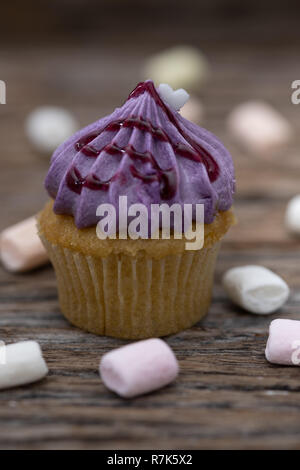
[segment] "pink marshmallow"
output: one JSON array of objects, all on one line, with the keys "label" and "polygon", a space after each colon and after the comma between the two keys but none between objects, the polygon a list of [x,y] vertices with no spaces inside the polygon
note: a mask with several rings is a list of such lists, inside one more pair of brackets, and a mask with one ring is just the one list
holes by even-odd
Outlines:
[{"label": "pink marshmallow", "polygon": [[265,354],[268,361],[275,364],[292,365],[300,365],[300,321],[284,319],[276,319],[271,322],[269,329],[269,336],[266,347]]},{"label": "pink marshmallow", "polygon": [[30,270],[46,263],[49,261],[47,253],[37,233],[36,218],[33,216],[25,220],[4,230],[0,235],[0,258],[5,268],[12,272],[24,272]]},{"label": "pink marshmallow", "polygon": [[255,152],[264,152],[288,142],[292,135],[293,131],[289,121],[270,105],[262,101],[250,101],[241,104],[234,108],[228,117],[227,123],[230,133],[246,147]]},{"label": "pink marshmallow", "polygon": [[178,374],[179,368],[175,355],[168,345],[160,339],[152,338],[127,345],[105,354],[102,358],[99,369],[100,374],[105,385],[111,390],[123,397],[129,398],[150,392],[165,386],[174,380]]},{"label": "pink marshmallow", "polygon": [[203,121],[204,109],[202,104],[198,98],[191,96],[190,98],[182,108],[181,107],[180,113],[183,117],[197,124],[201,123]]}]

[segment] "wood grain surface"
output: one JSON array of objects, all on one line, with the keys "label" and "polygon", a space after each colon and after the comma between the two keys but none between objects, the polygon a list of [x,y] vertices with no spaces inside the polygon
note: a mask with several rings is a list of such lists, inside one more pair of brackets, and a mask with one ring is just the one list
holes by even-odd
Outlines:
[{"label": "wood grain surface", "polygon": [[[299,191],[300,164],[299,155],[300,108],[290,103],[290,84],[297,77],[299,63],[295,47],[267,45],[263,48],[233,47],[216,41],[205,48],[211,63],[211,78],[200,94],[206,112],[203,125],[217,134],[233,153],[237,176],[237,190],[235,209],[240,223],[226,236],[218,262],[213,302],[209,314],[204,321],[188,330],[166,339],[180,361],[181,373],[175,383],[155,393],[132,400],[122,400],[104,388],[98,374],[98,364],[103,353],[124,343],[119,340],[87,334],[69,325],[59,312],[54,273],[50,266],[22,275],[12,275],[0,268],[0,338],[8,343],[32,338],[40,343],[50,371],[48,377],[36,384],[0,392],[0,449],[125,449],[300,449],[300,376],[298,367],[281,367],[268,364],[264,357],[268,326],[272,319],[280,317],[300,320],[300,242],[286,234],[283,223],[286,201]],[[147,54],[159,49],[158,44],[146,47],[141,44],[125,45],[121,51],[117,44],[92,46],[66,44],[57,46],[0,47],[1,63],[0,78],[7,82],[7,105],[0,105],[0,154],[1,158],[0,189],[1,210],[0,229],[20,220],[39,210],[47,198],[42,184],[48,167],[48,160],[33,151],[26,139],[23,126],[26,115],[35,106],[47,104],[63,105],[75,113],[82,126],[107,113],[122,102],[140,78],[141,64]],[[242,150],[226,133],[225,117],[235,104],[251,98],[267,99],[290,119],[295,129],[295,136],[288,146],[265,155],[254,155]],[[281,311],[269,316],[255,316],[244,312],[230,303],[220,285],[221,274],[233,265],[261,263],[279,273],[291,286],[291,298]]]}]

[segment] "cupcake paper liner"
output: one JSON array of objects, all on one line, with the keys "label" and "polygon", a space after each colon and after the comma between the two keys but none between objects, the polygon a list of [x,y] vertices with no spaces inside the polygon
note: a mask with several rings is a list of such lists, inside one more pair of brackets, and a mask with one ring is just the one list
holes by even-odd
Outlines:
[{"label": "cupcake paper liner", "polygon": [[186,251],[182,253],[169,255],[159,259],[152,258],[146,253],[140,253],[136,256],[113,253],[105,257],[90,256],[52,243],[40,234],[42,240],[49,254],[57,275],[60,307],[66,318],[75,326],[96,334],[131,339],[165,336],[187,328],[198,322],[207,312],[210,305],[215,263],[221,241],[197,251]]}]

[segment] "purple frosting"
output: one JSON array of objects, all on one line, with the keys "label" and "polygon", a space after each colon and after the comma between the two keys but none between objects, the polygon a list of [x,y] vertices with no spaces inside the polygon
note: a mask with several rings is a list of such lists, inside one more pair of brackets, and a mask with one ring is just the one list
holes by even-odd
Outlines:
[{"label": "purple frosting", "polygon": [[205,204],[205,223],[212,223],[217,211],[225,211],[231,208],[234,190],[234,170],[231,155],[213,134],[183,118],[180,114],[163,102],[151,80],[139,84],[122,107],[117,109],[110,115],[101,119],[79,131],[57,148],[52,157],[45,185],[50,196],[55,199],[54,208],[55,213],[73,215],[78,229],[95,225],[100,221],[95,209],[102,203],[112,203],[118,212],[119,196],[127,196],[128,204],[143,203],[148,209],[152,203],[183,204]]}]

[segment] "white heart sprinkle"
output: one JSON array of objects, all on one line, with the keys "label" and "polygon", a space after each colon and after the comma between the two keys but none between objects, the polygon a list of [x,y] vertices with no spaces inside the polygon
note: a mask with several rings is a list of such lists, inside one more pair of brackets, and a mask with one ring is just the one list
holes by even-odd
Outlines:
[{"label": "white heart sprinkle", "polygon": [[183,89],[182,88],[175,90],[173,90],[171,86],[167,84],[160,84],[158,90],[159,88],[159,93],[162,99],[170,106],[176,110],[179,111],[182,106],[187,102],[189,98],[189,94]]}]

